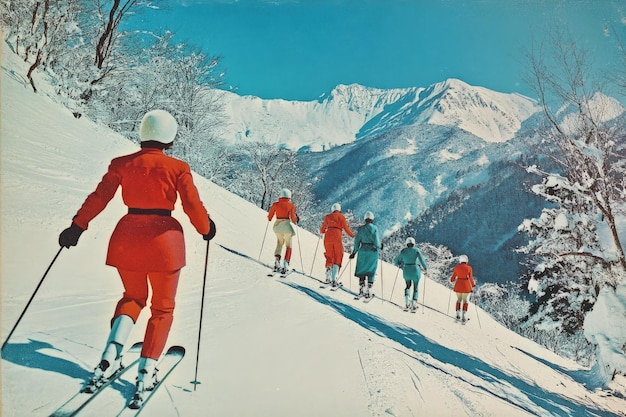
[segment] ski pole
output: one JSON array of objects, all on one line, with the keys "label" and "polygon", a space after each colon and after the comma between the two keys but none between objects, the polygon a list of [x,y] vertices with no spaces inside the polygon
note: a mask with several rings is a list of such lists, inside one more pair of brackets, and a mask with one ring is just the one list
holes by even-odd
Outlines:
[{"label": "ski pole", "polygon": [[[383,265],[382,256],[380,260],[381,268],[381,300],[383,304],[384,302],[384,292],[383,281],[384,283],[383,276]],[[382,249],[381,250],[382,252]]]},{"label": "ski pole", "polygon": [[349,259],[348,263],[345,269],[343,269],[337,278],[337,281],[339,281],[339,280],[345,271],[345,270],[350,268],[350,264],[352,259]]},{"label": "ski pole", "polygon": [[390,297],[390,303],[392,300],[392,298],[395,287],[400,270],[400,268],[397,268],[397,272],[395,276],[394,283],[392,287],[392,291]]},{"label": "ski pole", "polygon": [[423,281],[424,279],[423,290],[423,299],[422,303],[423,305],[422,314],[426,314],[424,313],[425,307],[425,297],[426,279],[426,274],[424,274]]},{"label": "ski pole", "polygon": [[[482,328],[478,312],[478,304],[475,303],[475,307],[477,319],[478,320],[479,328],[481,328],[482,330]],[[468,302],[469,300],[469,295],[468,297]]]},{"label": "ski pole", "polygon": [[300,257],[302,271],[304,274],[304,269],[302,255],[302,251],[300,241],[300,234],[297,229],[298,229],[297,224],[296,227],[296,234],[298,242],[299,257]]},{"label": "ski pole", "polygon": [[453,290],[451,287],[450,290],[448,304],[447,311],[447,315],[449,315],[449,311],[451,300]]},{"label": "ski pole", "polygon": [[261,256],[264,245],[265,240],[269,225],[270,222],[268,220],[268,222],[266,225],[265,233],[264,233],[261,247],[258,258],[257,260],[260,261]]},{"label": "ski pole", "polygon": [[198,336],[197,349],[194,380],[191,382],[194,386],[194,391],[196,391],[196,386],[201,383],[197,380],[198,370],[201,340],[201,336],[203,317],[203,313],[205,294],[207,271],[208,267],[209,249],[209,241],[207,241],[205,257],[204,271],[203,278],[202,295],[201,304],[199,325]]},{"label": "ski pole", "polygon": [[0,351],[4,351],[7,344],[13,333],[24,316],[26,312],[34,298],[41,286],[48,273],[57,259],[64,247],[62,245],[61,247],[54,257],[52,261],[49,265],[35,289],[25,307],[19,317],[17,321],[9,333],[0,350]]},{"label": "ski pole", "polygon": [[318,240],[314,254],[313,260],[312,263],[310,275],[312,276],[314,264],[316,259],[316,255],[318,250],[319,244],[321,240],[321,237],[318,237]]}]

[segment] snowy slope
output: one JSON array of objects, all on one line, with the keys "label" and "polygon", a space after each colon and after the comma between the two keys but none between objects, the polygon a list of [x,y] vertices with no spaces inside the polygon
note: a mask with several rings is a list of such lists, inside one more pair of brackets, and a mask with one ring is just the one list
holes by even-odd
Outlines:
[{"label": "snowy slope", "polygon": [[[266,269],[254,259],[270,260],[273,243],[264,212],[198,176],[197,187],[218,227],[218,236],[211,242],[198,379],[203,383],[193,390],[200,299],[206,243],[196,234],[179,207],[175,215],[185,227],[188,263],[182,274],[170,343],[186,345],[188,355],[143,413],[150,416],[452,416],[626,416],[623,378],[613,384],[614,392],[588,389],[588,371],[501,327],[480,310],[471,307],[469,324],[460,327],[447,314],[450,309],[450,290],[426,279],[419,298],[426,303],[416,314],[404,313],[396,306],[402,302],[402,285],[394,267],[385,264],[373,290],[389,301],[356,302],[348,291],[320,290],[318,280],[296,273],[283,280],[266,277]],[[1,157],[1,210],[2,342],[7,336],[58,248],[56,240],[88,193],[94,188],[112,157],[134,151],[135,145],[85,119],[75,120],[69,112],[45,98],[34,94],[10,72],[5,59],[2,72]],[[110,316],[122,289],[115,270],[103,264],[109,235],[124,210],[118,195],[83,235],[77,247],[62,251],[3,354],[1,365],[2,385],[1,416],[46,416],[77,390],[97,362],[107,334]],[[293,266],[321,278],[323,269],[319,238],[303,231],[297,236]],[[115,415],[124,405],[122,394],[129,395],[133,382],[131,378],[98,399],[82,416]],[[341,276],[347,290],[355,290],[356,283],[348,271],[355,266],[346,261],[346,272]],[[131,336],[131,341],[140,340],[147,315],[145,311]]]},{"label": "snowy slope", "polygon": [[264,100],[253,96],[241,96],[231,93],[224,93],[226,125],[223,138],[233,143],[250,140],[274,143],[295,150],[326,151],[334,146],[351,143],[360,138],[383,133],[400,127],[429,124],[440,126],[458,127],[488,142],[502,142],[512,138],[521,127],[521,123],[538,110],[535,101],[517,94],[506,94],[472,86],[454,78],[425,88],[379,89],[362,86],[357,84],[337,86],[330,92],[313,101]]}]

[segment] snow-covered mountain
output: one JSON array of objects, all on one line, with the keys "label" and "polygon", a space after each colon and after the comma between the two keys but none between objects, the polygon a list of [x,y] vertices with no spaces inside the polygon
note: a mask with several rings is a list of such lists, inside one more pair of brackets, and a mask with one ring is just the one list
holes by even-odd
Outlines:
[{"label": "snow-covered mountain", "polygon": [[[509,331],[471,304],[467,326],[456,325],[450,315],[450,289],[428,278],[420,283],[420,308],[417,314],[402,312],[403,294],[393,280],[398,270],[385,262],[373,288],[380,297],[367,304],[352,299],[356,283],[346,256],[343,290],[332,292],[319,288],[324,266],[317,236],[301,230],[296,241],[293,266],[314,276],[295,273],[283,280],[266,277],[267,268],[255,261],[272,259],[273,239],[262,240],[268,223],[264,211],[196,175],[195,183],[219,229],[210,247],[200,352],[197,347],[206,243],[194,230],[179,206],[174,213],[185,229],[188,264],[182,272],[173,327],[168,343],[187,346],[187,355],[141,414],[157,417],[182,416],[327,416],[422,416],[445,417],[454,415],[530,417],[626,416],[626,383],[621,375],[602,390],[590,371]],[[42,95],[35,94],[3,60],[0,153],[1,253],[1,335],[4,342],[56,252],[58,233],[68,226],[79,205],[102,177],[111,158],[137,150],[137,145],[84,117],[80,119]],[[2,354],[0,415],[15,417],[47,416],[79,389],[98,359],[108,334],[110,317],[122,289],[116,270],[103,264],[109,237],[125,208],[118,194],[82,236],[77,247],[61,252]],[[134,377],[133,372],[81,412],[80,416],[116,415],[134,388]],[[148,312],[143,313],[130,336],[131,341],[141,339]],[[608,302],[606,312],[599,313],[607,324],[624,301]],[[192,386],[197,364],[199,385]]]},{"label": "snow-covered mountain", "polygon": [[356,85],[339,85],[327,94],[320,96],[318,100],[306,102],[279,100],[265,100],[251,96],[241,96],[231,93],[224,93],[226,125],[223,135],[224,139],[233,143],[247,140],[266,141],[291,149],[316,151],[327,150],[334,146],[352,143],[357,139],[386,132],[401,127],[427,124],[460,128],[488,142],[501,142],[512,138],[520,128],[522,122],[538,110],[535,101],[521,95],[499,93],[480,87],[471,86],[459,80],[451,79],[425,88],[410,88],[385,90]]}]

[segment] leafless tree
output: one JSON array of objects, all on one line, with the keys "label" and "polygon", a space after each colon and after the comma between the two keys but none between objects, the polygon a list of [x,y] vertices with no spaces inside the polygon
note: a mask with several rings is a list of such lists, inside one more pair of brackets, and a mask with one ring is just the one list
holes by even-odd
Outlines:
[{"label": "leafless tree", "polygon": [[626,194],[624,179],[626,154],[624,144],[626,130],[622,124],[615,121],[618,106],[616,101],[603,94],[605,87],[604,79],[595,78],[591,60],[584,49],[560,32],[555,32],[549,39],[549,52],[546,54],[546,43],[532,49],[528,54],[530,84],[535,89],[549,127],[545,136],[557,152],[550,155],[559,166],[568,184],[584,204],[576,208],[592,217],[599,217],[610,231],[617,255],[617,262],[626,272],[626,259],[618,231],[616,217],[621,207],[619,203]]}]

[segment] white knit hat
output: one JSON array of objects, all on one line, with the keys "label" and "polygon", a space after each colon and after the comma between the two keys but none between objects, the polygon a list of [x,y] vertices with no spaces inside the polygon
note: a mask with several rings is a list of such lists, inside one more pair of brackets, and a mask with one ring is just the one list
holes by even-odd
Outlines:
[{"label": "white knit hat", "polygon": [[285,188],[281,190],[280,195],[281,198],[291,198],[292,193],[291,192],[289,189]]},{"label": "white knit hat", "polygon": [[459,262],[462,263],[468,263],[469,260],[467,255],[460,255],[459,258]]},{"label": "white knit hat", "polygon": [[340,203],[334,203],[333,205],[332,203],[331,210],[332,212],[337,211],[341,211],[341,207]]},{"label": "white knit hat", "polygon": [[166,144],[173,142],[177,132],[178,125],[174,117],[168,112],[164,110],[152,110],[145,114],[141,122],[140,129],[140,137],[142,142],[147,141],[154,141]]},{"label": "white knit hat", "polygon": [[415,245],[415,239],[412,237],[408,237],[406,240],[406,245],[411,244]]},{"label": "white knit hat", "polygon": [[374,213],[370,211],[367,211],[364,216],[364,220],[371,219],[369,220],[374,220]]}]

